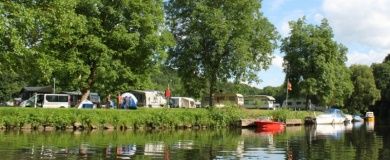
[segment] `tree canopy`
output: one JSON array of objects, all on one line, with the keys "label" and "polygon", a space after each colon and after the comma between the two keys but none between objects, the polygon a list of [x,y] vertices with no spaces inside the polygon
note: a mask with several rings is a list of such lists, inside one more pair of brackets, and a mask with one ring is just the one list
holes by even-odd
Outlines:
[{"label": "tree canopy", "polygon": [[287,75],[287,79],[291,82],[293,89],[291,93],[292,97],[305,97],[307,101],[310,99],[314,102],[323,105],[343,105],[344,100],[351,94],[353,87],[350,78],[350,74],[345,64],[347,48],[333,40],[333,32],[326,19],[323,19],[320,25],[312,25],[306,23],[305,18],[301,18],[296,21],[290,21],[290,35],[282,40],[281,51],[286,54],[284,58],[285,64],[285,71]]},{"label": "tree canopy", "polygon": [[353,65],[350,67],[351,73],[351,78],[354,88],[354,89],[351,96],[347,99],[346,105],[348,110],[353,113],[356,112],[364,113],[368,110],[369,106],[370,106],[374,105],[376,101],[380,99],[380,92],[377,88],[375,84],[374,76],[371,68],[367,66],[363,65]]},{"label": "tree canopy", "polygon": [[222,81],[233,80],[237,82],[244,81],[253,81],[257,80],[256,72],[269,66],[272,56],[272,52],[276,46],[276,41],[278,37],[274,26],[263,16],[260,10],[261,6],[260,1],[256,0],[230,1],[208,0],[196,0],[192,1],[180,0],[172,0],[167,2],[167,22],[176,41],[177,45],[170,49],[170,53],[167,64],[176,69],[183,82],[183,85],[187,92],[197,95],[205,91],[209,93],[210,98],[215,91],[217,83]]},{"label": "tree canopy", "polygon": [[385,59],[383,63],[375,64],[372,65],[373,72],[375,79],[376,86],[381,90],[381,93],[382,101],[385,101],[390,102],[390,53]]},{"label": "tree canopy", "polygon": [[[13,68],[17,68],[19,73],[26,72],[25,76],[33,76],[28,83],[32,85],[39,84],[50,84],[52,78],[58,79],[59,86],[69,90],[82,90],[84,100],[92,88],[102,92],[124,91],[133,88],[143,88],[151,84],[149,78],[155,67],[165,56],[165,46],[172,44],[169,32],[164,29],[163,2],[159,0],[141,1],[123,0],[119,1],[95,0],[90,1],[74,0],[56,0],[52,1],[14,1],[0,2],[1,12],[0,23],[5,23],[5,28],[0,28],[1,34],[7,34],[4,41],[10,41],[9,45],[2,45],[2,60],[11,55],[15,59],[10,59]],[[29,65],[18,65],[27,62]]]}]

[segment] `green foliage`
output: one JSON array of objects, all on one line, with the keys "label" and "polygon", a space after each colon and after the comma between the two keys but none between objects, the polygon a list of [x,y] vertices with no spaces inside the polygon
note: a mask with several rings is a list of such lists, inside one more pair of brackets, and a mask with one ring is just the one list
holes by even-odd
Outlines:
[{"label": "green foliage", "polygon": [[183,86],[188,94],[194,94],[195,97],[199,97],[202,92],[208,92],[210,97],[215,92],[218,82],[225,82],[229,79],[235,79],[237,82],[242,81],[253,81],[257,80],[256,72],[267,67],[271,61],[271,54],[276,45],[276,40],[278,36],[274,27],[260,12],[260,1],[255,0],[235,1],[223,1],[201,0],[191,1],[173,0],[167,2],[167,22],[174,36],[177,43],[175,47],[170,49],[170,53],[167,64],[176,69],[182,80]]},{"label": "green foliage", "polygon": [[156,70],[156,72],[152,77],[152,82],[153,84],[152,89],[163,91],[167,88],[168,84],[170,87],[170,88],[172,96],[186,96],[193,97],[193,95],[191,94],[187,94],[185,91],[180,78],[177,73],[177,71],[165,66],[160,66],[158,70]]},{"label": "green foliage", "polygon": [[350,67],[351,73],[352,71],[351,78],[354,86],[354,90],[352,94],[348,99],[346,105],[348,109],[351,113],[357,112],[364,113],[368,111],[368,107],[374,105],[376,101],[380,99],[380,92],[376,87],[374,78],[372,70],[370,67],[362,65],[353,65]]},{"label": "green foliage", "polygon": [[282,44],[281,51],[286,53],[285,59],[285,72],[287,73],[287,77],[292,84],[293,88],[291,95],[293,97],[304,97],[322,105],[343,105],[344,100],[352,93],[353,87],[350,78],[350,74],[345,64],[347,58],[346,56],[347,48],[333,40],[333,32],[326,19],[322,20],[321,24],[317,26],[316,25],[306,24],[305,19],[303,18],[290,22],[291,33],[289,37],[283,39]]},{"label": "green foliage", "polygon": [[300,111],[278,110],[274,111],[270,110],[249,110],[236,107],[213,108],[207,109],[169,109],[165,108],[159,109],[143,109],[143,108],[135,110],[112,110],[108,109],[90,110],[68,109],[45,109],[23,108],[4,108],[0,108],[0,118],[1,126],[8,128],[18,128],[23,127],[23,125],[29,124],[33,129],[42,126],[51,126],[59,129],[63,129],[74,126],[76,122],[81,124],[84,129],[88,129],[95,127],[103,129],[107,125],[111,125],[118,129],[124,129],[161,128],[171,129],[180,128],[196,127],[219,128],[223,128],[231,126],[236,126],[238,121],[243,118],[257,118],[263,116],[271,116],[275,119],[284,120],[288,118],[297,119],[302,119],[311,114],[310,112]]},{"label": "green foliage", "polygon": [[66,109],[44,109],[22,108],[0,108],[0,118],[2,125],[8,128],[22,127],[25,124],[30,124],[34,128],[41,126],[51,126],[60,129],[64,129],[67,127],[71,127],[78,121],[86,129],[94,127],[99,127],[103,128],[105,124],[112,124],[116,129],[125,128],[177,128],[197,126],[202,127],[226,127],[234,124],[241,118],[242,112],[236,107],[229,107],[222,109],[151,109],[141,109],[129,111],[123,110],[88,110]]},{"label": "green foliage", "polygon": [[[52,1],[8,1],[0,2],[0,37],[0,57],[1,63],[0,76],[7,79],[2,86],[0,93],[15,91],[14,87],[18,88],[24,84],[35,85],[50,85],[53,77],[57,79],[58,90],[81,90],[85,96],[91,88],[104,94],[116,91],[123,91],[132,88],[142,89],[150,86],[149,78],[156,65],[166,58],[165,47],[173,44],[170,33],[163,27],[164,23],[163,4],[162,0],[140,1],[114,1],[96,0],[92,1],[72,0],[67,1],[59,0]],[[17,79],[24,79],[19,83],[15,83]]]},{"label": "green foliage", "polygon": [[21,87],[24,86],[31,76],[29,74],[33,70],[29,65],[34,62],[31,58],[37,53],[28,48],[35,48],[35,44],[37,43],[37,39],[36,35],[38,35],[33,19],[35,13],[32,9],[20,4],[7,1],[2,1],[0,4],[0,101],[5,101],[10,100],[14,93],[19,92]]},{"label": "green foliage", "polygon": [[[382,63],[378,64],[374,64],[371,66],[373,70],[373,72],[375,79],[375,83],[378,88],[381,92],[382,101],[385,101],[390,102],[390,61],[386,61],[386,60]],[[389,57],[390,57],[390,56],[386,56]],[[390,59],[390,58],[386,58],[389,59]]]},{"label": "green foliage", "polygon": [[238,83],[225,82],[221,82],[217,84],[217,89],[218,89],[225,93],[237,93],[245,95],[256,95],[260,94],[262,90],[255,87],[252,87],[246,84]]}]

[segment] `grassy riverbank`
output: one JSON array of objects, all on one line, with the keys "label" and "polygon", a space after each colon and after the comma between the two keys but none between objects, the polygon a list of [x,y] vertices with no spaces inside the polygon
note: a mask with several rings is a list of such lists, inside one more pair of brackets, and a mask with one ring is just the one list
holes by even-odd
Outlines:
[{"label": "grassy riverbank", "polygon": [[240,119],[247,118],[255,118],[265,116],[271,116],[275,119],[283,121],[291,118],[300,119],[313,114],[310,112],[301,111],[279,110],[274,111],[266,110],[253,110],[241,109],[233,107],[229,107],[221,109],[216,108],[210,109],[169,109],[165,108],[159,109],[150,109],[142,108],[135,110],[124,110],[102,109],[91,110],[69,109],[38,109],[30,108],[0,107],[0,127],[10,129],[15,128],[36,129],[45,128],[68,129],[131,129],[154,128],[166,128],[170,129],[177,128],[210,128],[235,127]]}]

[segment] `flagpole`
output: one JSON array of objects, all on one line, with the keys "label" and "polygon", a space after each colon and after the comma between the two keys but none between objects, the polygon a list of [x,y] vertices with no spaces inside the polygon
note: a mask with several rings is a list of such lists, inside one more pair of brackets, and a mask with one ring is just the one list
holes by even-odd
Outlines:
[{"label": "flagpole", "polygon": [[286,108],[288,108],[288,88],[289,82],[288,78],[286,78]]}]

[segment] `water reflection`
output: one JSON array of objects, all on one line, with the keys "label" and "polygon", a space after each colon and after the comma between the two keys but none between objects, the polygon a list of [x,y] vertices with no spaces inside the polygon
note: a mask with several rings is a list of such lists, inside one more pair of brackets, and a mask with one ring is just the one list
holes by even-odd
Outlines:
[{"label": "water reflection", "polygon": [[343,132],[345,132],[346,128],[344,124],[322,124],[320,125],[316,125],[315,128],[314,132],[314,136],[318,138],[332,138],[339,139],[343,136]]},{"label": "water reflection", "polygon": [[389,127],[379,127],[365,123],[352,123],[343,125],[321,125],[305,127],[300,126],[288,127],[278,132],[262,132],[255,129],[223,130],[193,130],[138,132],[131,131],[125,132],[107,132],[103,131],[89,132],[35,132],[27,133],[18,131],[8,132],[0,132],[0,151],[1,159],[288,159],[370,159],[382,159],[390,156],[389,151],[390,142],[388,134]]}]

